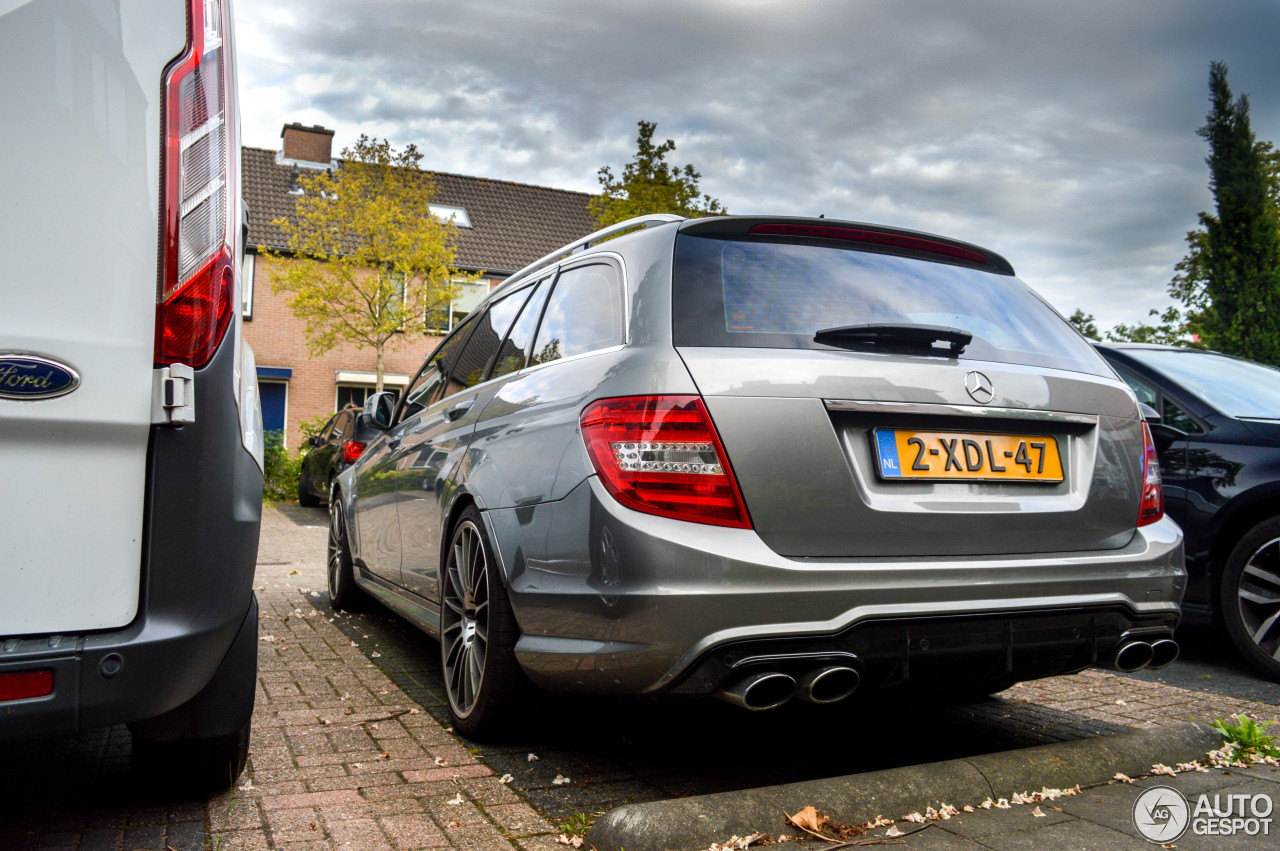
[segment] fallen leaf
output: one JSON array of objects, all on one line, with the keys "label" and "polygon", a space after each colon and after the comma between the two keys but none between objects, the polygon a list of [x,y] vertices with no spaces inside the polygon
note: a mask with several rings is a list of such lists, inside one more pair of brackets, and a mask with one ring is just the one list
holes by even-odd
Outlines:
[{"label": "fallen leaf", "polygon": [[446,762],[443,758],[437,757],[434,759],[434,763],[438,766],[445,766]]},{"label": "fallen leaf", "polygon": [[1113,777],[1113,779],[1122,783],[1131,783],[1134,781],[1130,777],[1122,773],[1117,772]]},{"label": "fallen leaf", "polygon": [[527,762],[533,762],[538,760],[540,758],[536,754],[532,753],[528,753],[527,758]]},{"label": "fallen leaf", "polygon": [[922,823],[926,820],[924,816],[918,812],[913,812],[902,817],[904,820],[915,823]]},{"label": "fallen leaf", "polygon": [[299,571],[295,569],[289,572],[288,575],[292,576],[293,575],[298,575]]},{"label": "fallen leaf", "polygon": [[504,774],[499,781],[502,784],[510,784],[514,779],[512,775],[508,774]]},{"label": "fallen leaf", "polygon": [[793,815],[787,815],[788,822],[803,829],[816,833],[820,831],[823,825],[830,820],[821,814],[812,806],[807,806]]},{"label": "fallen leaf", "polygon": [[564,785],[570,783],[570,778],[557,774],[553,781],[553,785]]},{"label": "fallen leaf", "polygon": [[1037,806],[1033,809],[1032,814],[1033,816],[1038,818],[1047,816],[1047,814],[1043,812],[1039,806]]},{"label": "fallen leaf", "polygon": [[903,834],[896,825],[889,827],[889,829],[884,836],[889,837],[899,837],[903,835]]},{"label": "fallen leaf", "polygon": [[1176,776],[1177,772],[1168,766],[1160,763],[1152,765],[1151,773],[1154,775],[1159,775]]},{"label": "fallen leaf", "polygon": [[464,803],[464,800],[461,792],[458,792],[453,799],[448,800],[446,803],[452,805],[456,805]]}]

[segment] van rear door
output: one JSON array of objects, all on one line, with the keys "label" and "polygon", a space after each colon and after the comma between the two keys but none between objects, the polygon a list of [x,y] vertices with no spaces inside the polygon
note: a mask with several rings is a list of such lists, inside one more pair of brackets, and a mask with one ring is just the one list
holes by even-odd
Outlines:
[{"label": "van rear door", "polygon": [[0,149],[6,157],[0,178],[0,372],[8,372],[11,392],[20,374],[31,376],[27,391],[51,374],[45,360],[78,375],[79,386],[58,397],[7,393],[0,378],[0,503],[5,539],[0,564],[0,636],[79,632],[125,626],[135,617],[139,604],[156,311],[161,151],[161,94],[164,69],[187,43],[187,8],[181,0],[138,0],[82,5],[50,0],[0,4]]}]

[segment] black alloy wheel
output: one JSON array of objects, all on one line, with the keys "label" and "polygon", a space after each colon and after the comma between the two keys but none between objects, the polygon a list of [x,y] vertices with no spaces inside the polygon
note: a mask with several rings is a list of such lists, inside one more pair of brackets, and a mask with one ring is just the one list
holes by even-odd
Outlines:
[{"label": "black alloy wheel", "polygon": [[1257,525],[1240,540],[1225,564],[1220,589],[1222,610],[1229,634],[1240,651],[1247,659],[1274,679],[1280,680],[1280,517],[1269,519]]},{"label": "black alloy wheel", "polygon": [[367,599],[366,595],[355,583],[353,562],[350,551],[344,515],[336,492],[330,502],[329,511],[330,517],[327,552],[327,582],[331,605],[335,608],[347,611],[359,611]]},{"label": "black alloy wheel", "polygon": [[513,649],[519,633],[477,510],[468,506],[456,524],[451,538],[441,584],[441,655],[444,682],[455,729],[473,738],[498,731],[523,687],[523,676],[516,663]]}]

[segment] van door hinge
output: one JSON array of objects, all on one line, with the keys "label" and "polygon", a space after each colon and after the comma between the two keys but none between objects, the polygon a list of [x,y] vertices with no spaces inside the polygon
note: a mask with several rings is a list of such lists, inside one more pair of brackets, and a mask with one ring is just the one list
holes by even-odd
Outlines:
[{"label": "van door hinge", "polygon": [[152,416],[151,420],[153,424],[176,424],[195,422],[194,372],[191,367],[181,364],[175,364],[153,370]]}]

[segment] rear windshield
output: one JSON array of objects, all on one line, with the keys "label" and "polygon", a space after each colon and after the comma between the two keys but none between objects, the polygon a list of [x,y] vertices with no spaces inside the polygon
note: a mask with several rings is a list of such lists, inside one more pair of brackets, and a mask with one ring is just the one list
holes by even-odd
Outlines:
[{"label": "rear windshield", "polygon": [[1126,349],[1125,354],[1156,369],[1230,417],[1280,420],[1280,370],[1262,364],[1217,353],[1171,349]]},{"label": "rear windshield", "polygon": [[681,235],[676,241],[673,289],[674,343],[679,346],[833,349],[812,339],[817,331],[846,325],[877,324],[949,326],[960,329],[974,336],[959,358],[1039,366],[1110,376],[1112,372],[1098,354],[1057,314],[1016,278],[945,263],[811,242],[802,243]]}]

